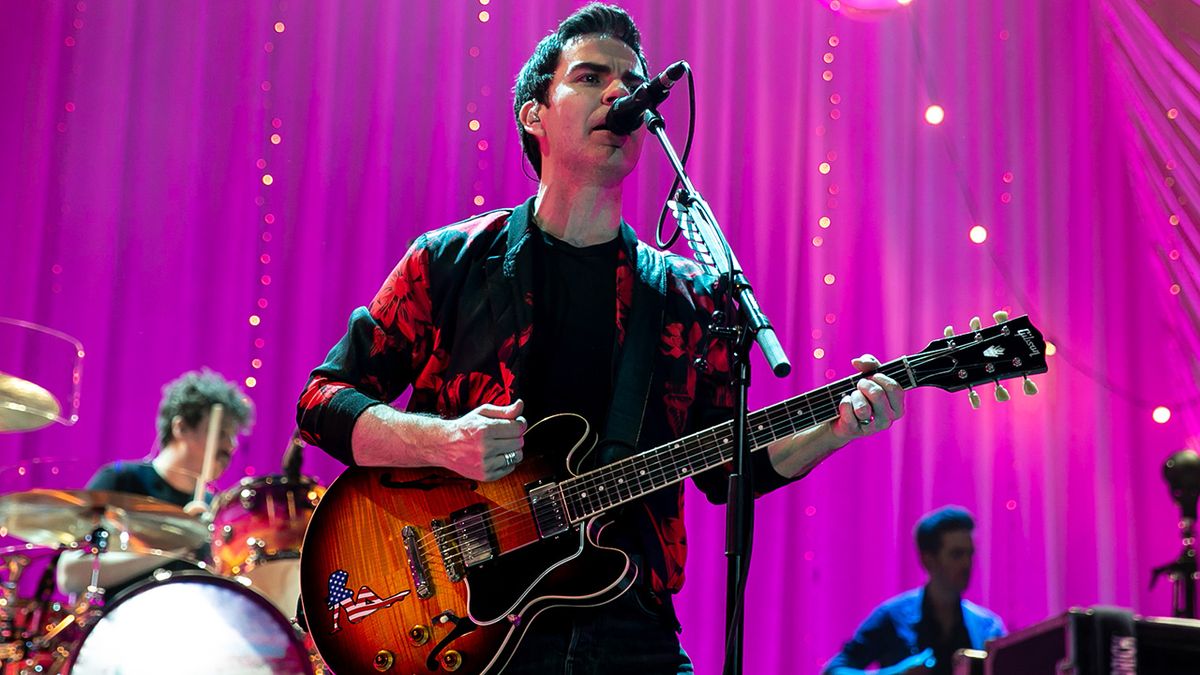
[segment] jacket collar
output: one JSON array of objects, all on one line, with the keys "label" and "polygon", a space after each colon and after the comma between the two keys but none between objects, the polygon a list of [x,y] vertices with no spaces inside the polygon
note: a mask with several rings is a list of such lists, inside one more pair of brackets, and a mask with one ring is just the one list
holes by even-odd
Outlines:
[{"label": "jacket collar", "polygon": [[[522,255],[527,255],[526,245],[534,232],[533,217],[536,199],[536,194],[513,209],[508,218],[507,225],[506,248],[502,268],[504,276],[511,279],[516,277]],[[639,243],[637,236],[632,227],[622,219],[618,233],[625,254],[624,259],[637,269],[637,250]]]}]

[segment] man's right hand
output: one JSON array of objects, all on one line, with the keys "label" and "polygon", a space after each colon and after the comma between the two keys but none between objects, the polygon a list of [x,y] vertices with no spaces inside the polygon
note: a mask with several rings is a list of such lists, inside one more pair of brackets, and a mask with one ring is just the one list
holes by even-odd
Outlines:
[{"label": "man's right hand", "polygon": [[510,474],[523,458],[523,435],[526,430],[526,421],[521,415],[525,404],[519,399],[506,406],[485,404],[456,419],[444,419],[430,415],[403,412],[388,405],[377,405],[367,409],[356,421],[353,431],[352,444],[355,462],[362,466],[413,468],[435,466],[447,469],[467,478],[482,481],[494,481]]},{"label": "man's right hand", "polygon": [[885,669],[880,669],[880,675],[886,672],[889,675],[926,675],[932,672],[930,669],[935,661],[932,649],[926,648],[925,650]]},{"label": "man's right hand", "polygon": [[526,421],[521,415],[523,408],[523,401],[519,399],[508,406],[482,405],[458,419],[446,420],[447,438],[445,445],[431,453],[429,460],[465,477],[483,481],[493,481],[502,478],[512,472],[523,458],[523,435],[526,430]]}]

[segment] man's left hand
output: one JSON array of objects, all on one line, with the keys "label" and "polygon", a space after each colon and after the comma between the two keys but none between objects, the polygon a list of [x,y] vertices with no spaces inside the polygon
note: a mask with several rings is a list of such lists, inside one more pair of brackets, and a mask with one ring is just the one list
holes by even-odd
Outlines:
[{"label": "man's left hand", "polygon": [[857,359],[852,359],[852,365],[866,376],[858,381],[855,391],[843,397],[838,406],[839,415],[832,425],[833,435],[844,441],[868,435],[887,428],[904,414],[904,389],[893,379],[879,372],[880,362],[871,354],[865,354]]}]

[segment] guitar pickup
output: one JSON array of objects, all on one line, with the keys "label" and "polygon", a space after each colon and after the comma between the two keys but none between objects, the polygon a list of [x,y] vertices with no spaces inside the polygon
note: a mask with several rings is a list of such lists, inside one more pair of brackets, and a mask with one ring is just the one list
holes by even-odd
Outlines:
[{"label": "guitar pickup", "polygon": [[488,508],[485,504],[476,504],[452,513],[450,517],[451,525],[461,559],[466,568],[470,568],[488,562],[499,554],[499,547]]},{"label": "guitar pickup", "polygon": [[427,563],[425,562],[416,527],[406,526],[400,531],[407,558],[410,573],[415,591],[419,599],[426,599],[431,597],[434,593]]},{"label": "guitar pickup", "polygon": [[557,483],[553,483],[534,487],[528,490],[528,495],[532,514],[541,539],[550,538],[568,530],[570,526],[563,499],[562,492]]}]

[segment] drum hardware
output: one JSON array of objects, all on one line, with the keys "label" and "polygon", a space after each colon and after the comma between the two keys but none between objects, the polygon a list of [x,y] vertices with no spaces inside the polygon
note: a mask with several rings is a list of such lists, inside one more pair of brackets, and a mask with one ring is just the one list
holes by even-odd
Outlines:
[{"label": "drum hardware", "polygon": [[[0,530],[31,543],[19,550],[0,551],[6,576],[0,603],[0,672],[14,675],[63,672],[85,632],[106,614],[107,597],[99,575],[104,557],[110,550],[183,558],[168,551],[197,549],[207,541],[207,526],[183,513],[178,507],[146,497],[117,492],[50,490],[40,489],[0,496]],[[73,606],[53,602],[58,558],[67,550],[81,550],[91,558],[90,581]],[[19,582],[29,568],[33,544],[54,548],[50,561],[38,581],[37,588],[29,599],[20,597]]]},{"label": "drum hardware", "polygon": [[253,508],[257,491],[251,488],[244,488],[239,493],[239,500],[243,508],[248,509]]},{"label": "drum hardware", "polygon": [[[53,601],[55,569],[65,546],[53,551],[26,546],[0,550],[0,558],[7,576],[3,585],[4,595],[0,610],[3,638],[0,642],[0,661],[3,673],[19,675],[34,673],[62,672],[57,665],[77,634],[78,626],[76,613],[69,611],[60,603]],[[29,567],[33,554],[44,551],[51,557],[31,597],[22,599],[19,592],[20,580]]]},{"label": "drum hardware", "polygon": [[61,406],[57,400],[49,391],[34,383],[0,371],[0,431],[8,432],[37,430],[50,424],[61,414]]},{"label": "drum hardware", "polygon": [[106,530],[98,526],[93,531],[84,541],[88,544],[87,552],[92,558],[92,565],[90,582],[86,588],[83,597],[80,601],[77,609],[80,613],[103,607],[106,590],[100,586],[101,560],[101,555],[107,551],[109,534]]},{"label": "drum hardware", "polygon": [[[140,651],[147,642],[160,646],[160,631],[179,632],[173,612],[204,610],[201,596],[222,595],[224,600],[208,602],[207,620],[221,625],[218,637],[237,634],[239,647],[254,652],[237,658],[271,660],[271,672],[325,673],[325,667],[311,642],[292,628],[287,618],[296,612],[299,592],[298,561],[305,527],[326,489],[308,476],[275,475],[246,479],[215,498],[204,519],[193,517],[173,505],[128,493],[40,489],[0,496],[0,532],[29,541],[21,552],[0,550],[0,592],[0,674],[17,675],[39,673],[87,673],[119,649],[124,673],[160,672],[168,662],[188,668],[217,659],[205,672],[240,672],[228,653],[191,654],[205,643],[194,638],[175,646],[171,657],[141,658]],[[210,569],[226,577],[182,575],[160,570],[150,579],[112,598],[106,594],[100,573],[106,556],[115,551],[186,558],[169,551],[196,550],[207,543],[213,549]],[[89,584],[68,604],[52,603],[58,558],[66,550],[80,551],[91,564]],[[41,576],[37,592],[21,598],[19,583],[23,574],[29,574],[33,545],[54,547],[52,563]],[[181,583],[198,599],[185,603],[167,599]],[[299,468],[298,439],[293,438],[286,470]],[[275,632],[274,623],[286,626],[288,639],[263,635]],[[113,629],[117,624],[142,625],[137,633]],[[148,610],[140,596],[156,596],[155,610]],[[261,638],[271,642],[269,649],[254,641]],[[140,652],[126,668],[129,652]],[[217,591],[206,590],[205,584],[222,587]]]},{"label": "drum hardware", "polygon": [[101,528],[114,538],[112,548],[123,551],[161,555],[165,552],[181,550],[195,550],[209,541],[209,532],[207,526],[178,507],[152,498],[120,492],[100,491],[36,489],[0,496],[0,526],[12,536],[33,544],[53,547],[78,545]]},{"label": "drum hardware", "polygon": [[30,562],[30,558],[22,554],[14,554],[4,559],[4,565],[6,572],[5,580],[0,586],[0,662],[13,658],[9,651],[16,648],[11,644],[15,637],[13,615],[19,599],[19,584],[21,576]]},{"label": "drum hardware", "polygon": [[215,498],[211,506],[212,520],[210,525],[213,566],[215,573],[249,579],[252,588],[265,595],[287,616],[294,616],[299,593],[298,562],[301,542],[309,519],[324,492],[324,488],[311,478],[276,475],[247,477]]},{"label": "drum hardware", "polygon": [[0,371],[0,433],[37,430],[54,422],[67,426],[73,426],[78,420],[84,352],[82,342],[67,334],[35,323],[7,317],[0,317],[0,324],[9,325],[21,330],[44,335],[67,343],[72,350],[74,361],[71,370],[71,381],[70,414],[64,418],[62,408],[56,397],[43,387],[31,381]]}]

